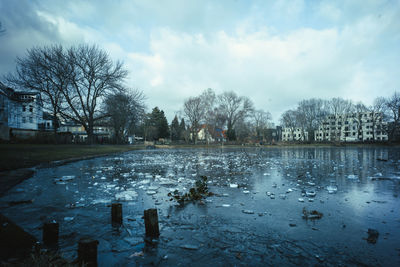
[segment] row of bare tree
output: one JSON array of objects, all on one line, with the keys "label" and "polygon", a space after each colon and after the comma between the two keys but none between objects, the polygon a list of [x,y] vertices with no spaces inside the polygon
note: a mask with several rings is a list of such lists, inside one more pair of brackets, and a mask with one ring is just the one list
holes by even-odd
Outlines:
[{"label": "row of bare tree", "polygon": [[[317,130],[327,118],[327,116],[331,116],[335,121],[339,121],[340,125],[344,125],[346,120],[354,114],[359,114],[363,112],[371,112],[372,131],[374,135],[376,126],[381,118],[390,123],[388,128],[389,138],[393,140],[396,132],[400,130],[400,96],[396,91],[390,98],[379,97],[374,100],[372,105],[367,106],[360,102],[354,104],[352,101],[341,98],[333,98],[329,100],[318,99],[314,98],[300,101],[298,104],[296,109],[291,109],[284,112],[281,117],[281,125],[294,131],[297,127],[303,130],[303,137],[306,130],[308,133],[309,142],[315,140],[315,133]],[[360,117],[355,117],[358,126],[358,130],[361,132],[362,122]],[[336,135],[340,139],[342,128]]]},{"label": "row of bare tree", "polygon": [[196,143],[198,139],[198,134],[202,126],[206,125],[207,129],[206,134],[214,134],[215,129],[227,129],[227,137],[230,142],[238,139],[243,140],[253,134],[262,139],[264,132],[271,124],[271,117],[270,113],[262,110],[255,110],[252,102],[248,97],[242,96],[238,96],[234,91],[227,91],[217,96],[213,90],[209,88],[198,96],[190,97],[184,101],[183,110],[182,112],[188,124],[193,141]]},{"label": "row of bare tree", "polygon": [[[7,75],[5,79],[9,85],[39,92],[41,94],[45,109],[53,116],[53,125],[56,125],[60,117],[74,122],[83,126],[88,136],[88,143],[94,142],[94,126],[107,120],[113,126],[117,140],[121,141],[132,126],[139,121],[140,117],[144,110],[144,96],[142,92],[137,90],[129,90],[124,83],[128,73],[124,68],[122,62],[113,62],[107,53],[96,46],[82,45],[65,48],[60,45],[42,47],[36,47],[28,50],[24,57],[18,57],[16,61],[16,71]],[[55,136],[58,127],[54,127]]]}]

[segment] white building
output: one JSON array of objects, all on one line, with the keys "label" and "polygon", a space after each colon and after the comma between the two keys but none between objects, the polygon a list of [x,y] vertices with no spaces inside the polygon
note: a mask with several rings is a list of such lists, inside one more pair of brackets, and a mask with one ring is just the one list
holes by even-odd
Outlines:
[{"label": "white building", "polygon": [[383,117],[382,113],[364,112],[357,112],[359,113],[354,113],[337,116],[329,115],[315,133],[315,141],[337,141],[348,142],[371,141],[388,141],[387,127],[387,123],[383,121]]},{"label": "white building", "polygon": [[8,133],[3,133],[10,130],[8,129],[29,130],[37,131],[43,122],[43,105],[39,92],[30,92],[16,91],[11,88],[6,87],[4,84],[0,83],[0,123],[2,134],[0,135],[6,137],[3,139],[8,139]]},{"label": "white building", "polygon": [[302,128],[283,128],[282,133],[282,141],[286,142],[295,141],[307,141],[308,139],[308,132]]}]

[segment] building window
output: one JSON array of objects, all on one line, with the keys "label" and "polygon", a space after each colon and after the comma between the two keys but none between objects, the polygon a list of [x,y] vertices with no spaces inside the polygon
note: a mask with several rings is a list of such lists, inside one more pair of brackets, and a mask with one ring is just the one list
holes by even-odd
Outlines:
[{"label": "building window", "polygon": [[25,123],[26,123],[26,118],[24,117],[22,117],[22,122]]},{"label": "building window", "polygon": [[29,117],[29,122],[32,123],[33,123],[33,117]]},{"label": "building window", "polygon": [[23,106],[22,108],[24,113],[26,110],[26,106]]},{"label": "building window", "polygon": [[29,110],[32,114],[33,110],[33,107],[31,106],[29,106]]}]

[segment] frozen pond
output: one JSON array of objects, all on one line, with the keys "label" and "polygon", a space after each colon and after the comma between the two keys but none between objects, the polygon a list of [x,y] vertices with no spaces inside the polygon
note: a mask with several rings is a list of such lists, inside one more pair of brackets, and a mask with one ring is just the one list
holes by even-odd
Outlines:
[{"label": "frozen pond", "polygon": [[[354,265],[387,266],[400,266],[400,149],[385,147],[362,147],[326,148],[308,148],[180,149],[135,151],[119,155],[81,161],[53,168],[38,169],[34,176],[9,191],[0,201],[1,212],[41,240],[41,226],[46,220],[54,219],[60,223],[60,252],[68,259],[76,258],[77,242],[83,235],[99,240],[99,266],[127,265],[196,266],[247,265],[256,266],[303,265],[350,266]],[[168,193],[177,190],[187,192],[202,175],[208,176],[208,190],[215,194],[201,201],[179,205],[168,197]],[[143,211],[149,208],[158,208],[161,238],[149,245],[144,242],[144,230]],[[123,227],[117,228],[111,226],[110,204],[119,200],[123,205]],[[303,220],[303,207],[308,211],[315,210],[323,214],[322,218],[314,220]],[[376,230],[380,233],[375,244],[366,241],[368,228]],[[9,202],[32,199],[34,203],[9,206]]]}]

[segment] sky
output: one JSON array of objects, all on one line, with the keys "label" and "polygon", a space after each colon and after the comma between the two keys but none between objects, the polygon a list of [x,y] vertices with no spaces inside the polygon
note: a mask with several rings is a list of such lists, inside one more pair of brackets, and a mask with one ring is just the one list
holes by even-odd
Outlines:
[{"label": "sky", "polygon": [[170,0],[166,1],[136,0],[92,1],[86,0],[0,0],[0,22],[6,31],[0,35],[0,76],[15,71],[15,57],[23,57],[29,47],[62,44],[66,47],[82,43],[95,44],[107,51],[113,60],[122,60],[129,74],[126,84],[131,88],[142,90],[147,98],[146,103],[149,110],[157,106],[165,112],[169,121],[182,109],[185,98],[198,95],[207,88],[212,88],[217,94],[231,90],[252,100],[256,108],[271,112],[274,122],[278,123],[281,115],[285,110],[296,107],[297,103],[303,99],[340,97],[370,105],[377,96],[390,97],[400,86],[400,1],[361,0],[323,1],[282,0],[266,1],[233,0],[229,1],[201,0]]}]

